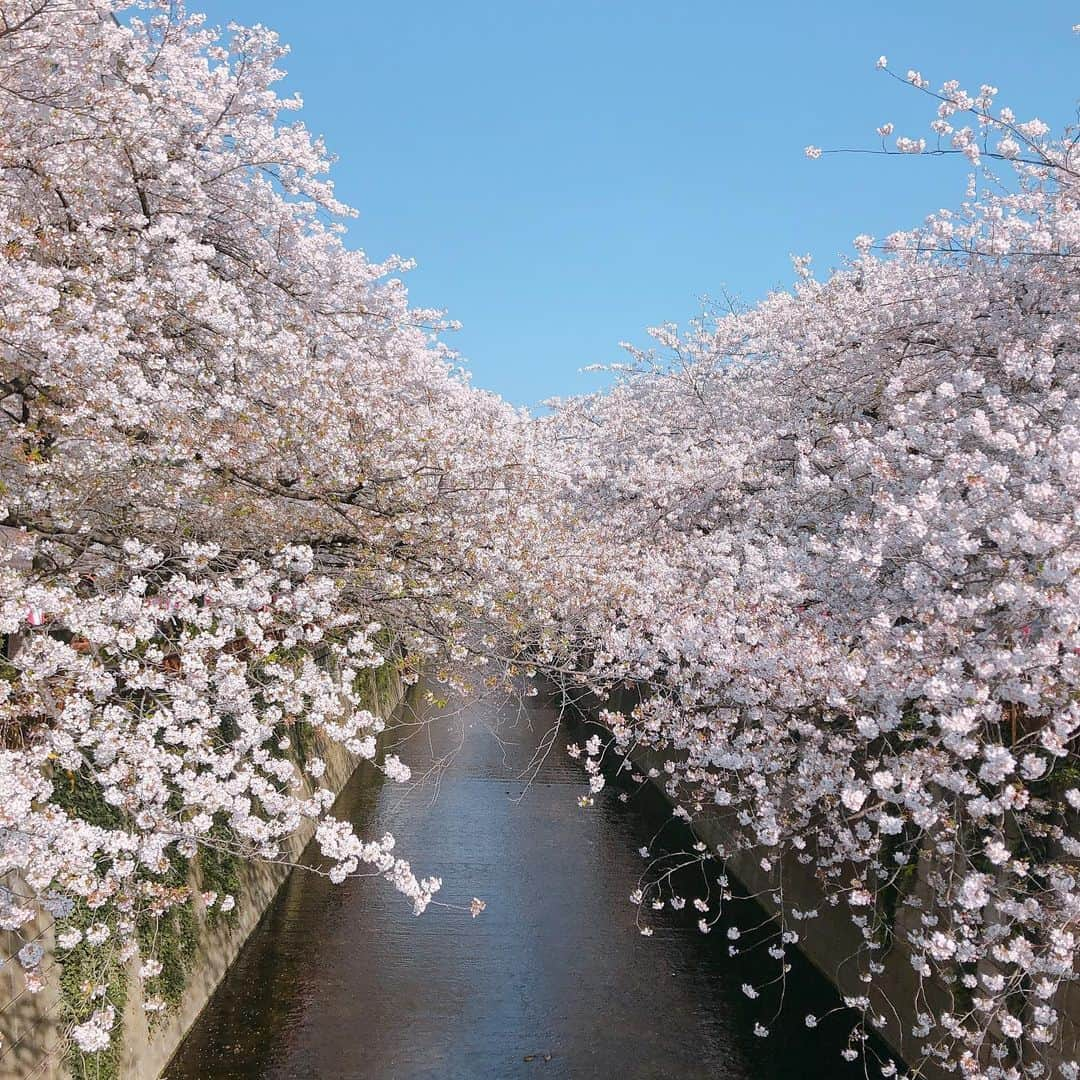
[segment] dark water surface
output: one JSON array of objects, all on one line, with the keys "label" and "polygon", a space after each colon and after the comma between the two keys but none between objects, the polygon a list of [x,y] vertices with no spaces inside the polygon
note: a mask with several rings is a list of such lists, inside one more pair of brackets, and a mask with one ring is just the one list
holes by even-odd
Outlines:
[{"label": "dark water surface", "polygon": [[[418,874],[438,873],[445,883],[437,899],[466,907],[474,894],[488,903],[481,917],[434,906],[417,919],[406,901],[380,880],[351,880],[338,887],[312,874],[292,874],[164,1075],[173,1080],[496,1078],[714,1078],[718,1080],[821,1080],[864,1075],[838,1057],[849,1025],[839,1019],[809,1031],[802,1017],[826,1012],[834,996],[817,974],[797,962],[786,991],[787,1007],[780,1022],[739,990],[763,961],[730,957],[723,927],[701,936],[689,911],[653,913],[654,937],[640,936],[629,897],[645,865],[637,850],[665,827],[664,839],[678,847],[658,799],[640,794],[624,805],[611,783],[587,810],[576,805],[584,786],[584,770],[564,752],[566,742],[589,733],[565,724],[529,786],[523,774],[558,718],[553,708],[541,702],[527,709],[479,704],[396,730],[397,751],[418,779],[438,761],[454,755],[436,783],[399,786],[364,766],[345,788],[334,811],[371,837],[389,829]],[[757,1019],[773,1029],[767,1040],[752,1034]]]}]

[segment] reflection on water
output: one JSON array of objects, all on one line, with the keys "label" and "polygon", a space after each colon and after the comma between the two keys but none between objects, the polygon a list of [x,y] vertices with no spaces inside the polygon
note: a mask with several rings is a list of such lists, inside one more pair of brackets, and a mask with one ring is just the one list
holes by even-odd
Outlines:
[{"label": "reflection on water", "polygon": [[352,880],[338,886],[301,871],[288,880],[165,1074],[171,1080],[246,1078],[614,1078],[712,1078],[716,1080],[809,1080],[863,1075],[839,1059],[846,1023],[807,1030],[801,1018],[809,1011],[821,1014],[831,992],[816,973],[797,963],[789,979],[786,1010],[767,1041],[753,1036],[754,1021],[771,1019],[739,990],[751,975],[743,958],[730,958],[725,934],[699,935],[687,913],[660,913],[651,939],[639,935],[629,898],[644,865],[636,850],[650,841],[667,817],[657,799],[641,794],[623,805],[610,784],[586,811],[576,805],[585,775],[563,747],[577,732],[561,731],[530,785],[522,775],[556,722],[556,711],[541,702],[522,712],[515,706],[471,705],[425,724],[395,728],[399,754],[418,778],[452,754],[453,759],[425,784],[402,788],[364,766],[344,790],[335,810],[370,836],[389,829],[418,874],[437,873],[445,880],[439,900],[466,907],[474,894],[486,900],[488,909],[478,918],[439,906],[414,919],[407,902],[382,881]]}]

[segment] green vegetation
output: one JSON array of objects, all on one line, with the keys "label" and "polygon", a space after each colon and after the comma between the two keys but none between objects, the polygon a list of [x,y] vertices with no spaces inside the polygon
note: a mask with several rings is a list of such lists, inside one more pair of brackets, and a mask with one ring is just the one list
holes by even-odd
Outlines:
[{"label": "green vegetation", "polygon": [[[199,868],[203,891],[216,892],[220,898],[231,894],[236,900],[236,907],[229,913],[222,912],[217,904],[207,910],[206,917],[207,924],[214,929],[223,921],[233,921],[239,910],[241,902],[240,858],[224,847],[201,847],[199,854]],[[223,846],[228,837],[223,820],[218,820],[209,834],[212,841],[220,841]]]}]

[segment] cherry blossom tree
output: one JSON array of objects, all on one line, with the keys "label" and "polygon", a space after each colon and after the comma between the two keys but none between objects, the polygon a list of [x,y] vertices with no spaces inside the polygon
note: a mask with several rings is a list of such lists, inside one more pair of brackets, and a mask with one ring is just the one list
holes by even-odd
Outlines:
[{"label": "cherry blossom tree", "polygon": [[[437,337],[441,315],[409,308],[397,258],[376,264],[342,241],[349,210],[334,197],[326,148],[289,115],[301,102],[275,94],[283,48],[266,28],[231,27],[227,39],[176,4],[86,0],[11,0],[0,15],[0,518],[0,630],[8,641],[0,678],[0,874],[21,884],[0,890],[0,927],[18,931],[45,908],[58,919],[60,951],[108,942],[125,963],[139,951],[140,925],[197,900],[183,867],[202,850],[273,860],[304,821],[314,822],[323,861],[314,868],[338,880],[355,873],[382,874],[422,912],[439,888],[438,877],[418,877],[387,836],[365,841],[328,812],[334,795],[319,783],[325,763],[286,752],[304,728],[408,781],[408,769],[376,748],[382,724],[363,694],[370,669],[393,663],[408,683],[425,670],[461,689],[514,681],[516,659],[555,647],[521,600],[544,478],[524,415],[468,384]],[[99,1006],[71,1027],[77,1047],[92,1053],[107,1046],[117,1013],[104,978]],[[42,986],[41,949],[28,944],[18,955],[31,990]],[[152,983],[161,965],[145,954],[139,966],[150,1010],[163,1007]],[[225,913],[236,901],[207,895]]]},{"label": "cherry blossom tree", "polygon": [[[922,989],[902,1009],[921,1059],[974,1078],[1039,1077],[1061,1055],[1063,995],[1076,976],[1080,783],[1075,754],[1080,717],[1080,276],[1080,162],[1074,130],[1053,138],[1045,124],[996,107],[990,85],[973,95],[951,81],[935,91],[916,71],[905,80],[937,102],[932,141],[899,137],[894,153],[959,153],[979,168],[1005,163],[1005,176],[976,175],[961,208],[879,242],[859,236],[853,259],[822,282],[797,259],[798,284],[750,309],[653,330],[655,350],[637,351],[612,392],[562,403],[548,437],[576,461],[566,496],[590,516],[599,584],[573,614],[593,652],[592,685],[637,684],[641,703],[606,717],[618,756],[649,750],[664,757],[666,787],[687,814],[723,813],[732,837],[721,857],[753,852],[766,866],[791,859],[814,869],[829,903],[846,906],[864,944],[856,957],[868,994],[849,998],[863,1027],[898,1023],[870,1000],[891,941],[896,900],[914,909],[904,943]],[[815,929],[778,897],[775,982],[793,941]],[[631,899],[666,903],[662,873]],[[727,886],[703,906],[702,931],[712,929]],[[605,748],[597,743],[586,754],[595,783]],[[1078,1075],[1066,1052],[1060,1075]]]}]

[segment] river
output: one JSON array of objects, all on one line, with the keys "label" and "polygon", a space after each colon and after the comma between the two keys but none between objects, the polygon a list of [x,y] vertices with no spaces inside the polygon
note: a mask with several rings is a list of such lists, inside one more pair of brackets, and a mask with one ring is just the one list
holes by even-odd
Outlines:
[{"label": "river", "polygon": [[[635,927],[636,908],[628,900],[645,865],[638,851],[658,834],[672,848],[690,842],[654,793],[640,792],[624,803],[611,782],[588,809],[577,806],[586,774],[564,747],[588,733],[572,722],[551,738],[558,716],[552,705],[534,697],[527,707],[481,703],[414,716],[405,710],[389,738],[417,780],[437,767],[427,782],[398,786],[365,765],[345,787],[334,811],[371,836],[390,830],[418,874],[437,873],[445,882],[438,900],[465,908],[475,894],[488,905],[477,919],[458,909],[434,906],[417,919],[406,901],[380,880],[355,879],[337,886],[316,875],[297,871],[287,881],[165,1073],[168,1080],[333,1080],[454,1080],[468,1078],[663,1078],[729,1080],[819,1080],[863,1076],[862,1065],[847,1066],[840,1057],[849,1024],[838,1016],[810,1031],[802,1017],[827,1011],[836,997],[819,975],[796,957],[780,1021],[739,988],[761,970],[761,960],[731,956],[722,925],[705,937],[695,927],[697,912],[647,912],[654,936],[643,937]],[[752,1033],[759,1019],[772,1028],[766,1040]],[[529,765],[549,740],[552,746],[535,771]]]}]

